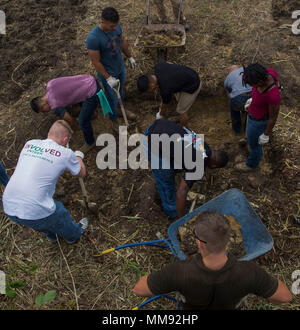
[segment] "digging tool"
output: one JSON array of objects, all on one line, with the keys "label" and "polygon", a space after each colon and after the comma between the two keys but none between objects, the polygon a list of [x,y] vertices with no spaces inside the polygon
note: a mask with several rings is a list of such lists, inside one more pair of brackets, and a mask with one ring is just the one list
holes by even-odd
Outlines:
[{"label": "digging tool", "polygon": [[125,123],[125,125],[128,127],[129,126],[125,110],[123,104],[120,93],[120,80],[117,80],[118,82],[117,88],[112,88],[115,93],[116,93],[121,109],[122,113]]},{"label": "digging tool", "polygon": [[78,200],[83,207],[93,212],[95,212],[97,207],[97,204],[93,202],[90,202],[89,199],[85,186],[83,179],[84,178],[79,178],[79,182],[81,187],[83,196],[83,200]]},{"label": "digging tool", "polygon": [[188,201],[192,201],[192,204],[190,208],[189,212],[192,212],[194,209],[197,199],[202,200],[206,199],[205,198],[205,196],[201,194],[190,191],[189,190],[187,197],[187,199]]}]

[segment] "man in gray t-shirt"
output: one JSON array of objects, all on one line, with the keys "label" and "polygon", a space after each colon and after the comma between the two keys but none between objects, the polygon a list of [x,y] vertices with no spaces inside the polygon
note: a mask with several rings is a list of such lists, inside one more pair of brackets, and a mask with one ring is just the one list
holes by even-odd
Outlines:
[{"label": "man in gray t-shirt", "polygon": [[229,69],[229,73],[225,80],[224,85],[227,94],[230,99],[230,105],[232,125],[232,129],[235,134],[239,134],[241,131],[241,118],[240,111],[244,109],[244,106],[247,100],[251,97],[251,93],[252,87],[247,85],[245,86],[243,85],[242,80],[243,68],[236,65],[232,65]]}]

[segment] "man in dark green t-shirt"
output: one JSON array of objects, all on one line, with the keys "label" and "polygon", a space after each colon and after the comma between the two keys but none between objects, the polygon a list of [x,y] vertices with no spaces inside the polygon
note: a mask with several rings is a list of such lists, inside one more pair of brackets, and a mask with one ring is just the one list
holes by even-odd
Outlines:
[{"label": "man in dark green t-shirt", "polygon": [[286,285],[269,274],[255,263],[251,261],[237,261],[234,257],[226,255],[226,246],[229,240],[230,234],[230,226],[227,220],[223,215],[213,212],[203,212],[198,215],[194,231],[196,242],[200,252],[183,261],[178,261],[166,266],[161,270],[142,277],[135,286],[133,290],[134,294],[141,296],[150,296],[177,291],[181,294],[183,309],[216,310],[235,309],[239,304],[243,298],[249,294],[253,294],[268,299],[271,303],[278,304],[292,301],[292,296]]}]

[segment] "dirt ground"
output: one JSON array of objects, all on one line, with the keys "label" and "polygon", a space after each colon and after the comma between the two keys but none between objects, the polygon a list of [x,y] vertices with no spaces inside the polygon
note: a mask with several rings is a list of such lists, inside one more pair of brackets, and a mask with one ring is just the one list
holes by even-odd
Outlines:
[{"label": "dirt ground", "polygon": [[[168,61],[193,67],[200,75],[204,87],[191,110],[190,128],[205,135],[205,140],[214,148],[227,151],[230,159],[228,167],[217,170],[207,170],[203,179],[194,185],[192,190],[205,195],[205,200],[197,203],[196,208],[230,188],[241,189],[273,238],[274,244],[272,250],[254,261],[292,288],[292,272],[300,268],[299,251],[300,226],[295,223],[294,216],[300,216],[299,149],[299,133],[300,37],[293,34],[290,27],[292,10],[300,9],[299,1],[254,1],[191,0],[184,2],[184,12],[191,26],[184,48],[168,49]],[[123,244],[157,239],[157,231],[167,238],[167,229],[172,222],[162,211],[153,176],[150,170],[99,170],[95,164],[99,146],[85,157],[88,173],[85,182],[92,201],[98,203],[97,215],[83,210],[77,200],[81,198],[80,186],[77,179],[66,173],[59,179],[55,198],[63,202],[76,222],[85,215],[90,219],[89,228],[77,244],[70,246],[60,239],[60,245],[50,243],[40,234],[11,222],[0,209],[0,270],[5,272],[10,285],[16,293],[15,297],[0,295],[0,309],[36,309],[35,296],[56,289],[56,297],[40,309],[131,309],[144,299],[133,295],[132,288],[140,276],[160,268],[175,259],[170,250],[154,247],[138,247],[122,249],[100,257],[93,257],[99,252]],[[138,114],[135,125],[142,133],[154,119],[159,103],[158,96],[139,95],[135,87],[138,74],[151,72],[157,59],[156,52],[133,47],[138,32],[146,20],[144,1],[102,1],[86,0],[82,1],[32,0],[3,0],[0,6],[7,16],[6,36],[0,35],[0,114],[0,159],[11,176],[15,167],[20,151],[27,140],[34,138],[45,138],[49,128],[56,118],[52,115],[34,114],[29,106],[30,98],[45,93],[45,86],[50,79],[60,76],[94,72],[85,48],[85,38],[97,23],[103,8],[112,4],[119,12],[124,35],[132,48],[138,67],[134,72],[127,65],[127,77],[125,107]],[[231,131],[228,103],[222,86],[230,64],[245,64],[257,61],[276,70],[284,87],[279,118],[270,143],[264,147],[264,157],[258,174],[239,174],[232,166],[247,157],[247,148],[239,146],[238,141],[244,135],[234,136]],[[300,309],[300,296],[294,295],[291,304],[275,306],[258,297],[249,297],[243,309]],[[104,119],[100,110],[97,118],[93,122],[95,135],[111,132],[108,118]],[[172,302],[161,299],[145,305],[144,309],[177,309]],[[69,146],[75,151],[84,141],[78,126]],[[183,175],[178,174],[177,182]]]}]

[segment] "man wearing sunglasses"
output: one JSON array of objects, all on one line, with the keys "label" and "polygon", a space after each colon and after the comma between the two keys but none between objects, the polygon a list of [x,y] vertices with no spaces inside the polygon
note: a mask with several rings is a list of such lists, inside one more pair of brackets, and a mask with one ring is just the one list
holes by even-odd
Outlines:
[{"label": "man wearing sunglasses", "polygon": [[226,254],[226,248],[230,235],[230,226],[226,218],[221,214],[214,212],[203,212],[198,214],[194,230],[195,237],[190,238],[195,239],[199,252],[182,261],[177,261],[164,267],[159,271],[143,276],[134,287],[133,292],[138,296],[144,296],[149,297],[161,294],[165,294],[176,291],[180,293],[183,309],[218,310],[234,309],[238,308],[242,300],[249,294],[253,294],[264,298],[274,304],[286,303],[292,301],[292,296],[289,290],[284,283],[270,275],[253,261],[238,261],[232,256]]}]

